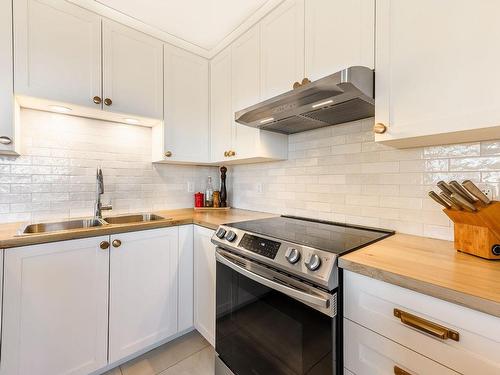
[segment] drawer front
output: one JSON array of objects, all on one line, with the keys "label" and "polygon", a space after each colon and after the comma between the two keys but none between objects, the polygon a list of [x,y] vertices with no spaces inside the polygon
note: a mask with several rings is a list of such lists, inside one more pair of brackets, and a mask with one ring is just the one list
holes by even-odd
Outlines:
[{"label": "drawer front", "polygon": [[[347,271],[345,273],[344,316],[361,325],[463,374],[499,375],[500,370],[500,318],[489,315],[374,279]],[[444,339],[434,336],[443,333],[444,328],[451,330],[453,339]],[[459,333],[458,342],[455,339],[453,332]],[[403,315],[395,316],[395,308],[397,313]]]},{"label": "drawer front", "polygon": [[344,319],[344,364],[348,371],[343,374],[350,374],[349,371],[357,375],[387,375],[391,374],[400,375],[457,375],[457,373],[425,357],[363,327],[347,319]]}]

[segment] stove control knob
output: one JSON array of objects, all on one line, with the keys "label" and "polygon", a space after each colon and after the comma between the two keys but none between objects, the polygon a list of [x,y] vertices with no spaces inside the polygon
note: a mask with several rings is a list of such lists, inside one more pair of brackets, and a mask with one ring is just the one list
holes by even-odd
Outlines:
[{"label": "stove control knob", "polygon": [[286,252],[285,257],[288,261],[289,263],[294,264],[298,262],[301,256],[300,252],[295,248],[289,247]]},{"label": "stove control knob", "polygon": [[219,239],[223,239],[224,238],[226,234],[226,230],[224,228],[220,228],[216,231],[215,235],[216,233],[216,235]]},{"label": "stove control knob", "polygon": [[311,254],[313,255],[309,255],[305,262],[306,267],[311,271],[315,271],[316,270],[320,267],[321,263],[321,261],[320,257],[316,254]]},{"label": "stove control knob", "polygon": [[230,230],[231,231],[228,231],[225,237],[226,240],[230,242],[233,242],[237,237],[236,233]]}]

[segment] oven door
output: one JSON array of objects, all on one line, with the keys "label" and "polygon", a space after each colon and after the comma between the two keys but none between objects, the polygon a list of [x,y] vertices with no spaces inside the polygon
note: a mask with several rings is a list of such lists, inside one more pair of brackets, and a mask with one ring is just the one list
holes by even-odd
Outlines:
[{"label": "oven door", "polygon": [[216,369],[216,374],[256,375],[316,375],[335,374],[336,364],[335,348],[336,318],[336,295],[318,289],[220,248],[217,248],[216,289],[216,351],[218,355]]}]

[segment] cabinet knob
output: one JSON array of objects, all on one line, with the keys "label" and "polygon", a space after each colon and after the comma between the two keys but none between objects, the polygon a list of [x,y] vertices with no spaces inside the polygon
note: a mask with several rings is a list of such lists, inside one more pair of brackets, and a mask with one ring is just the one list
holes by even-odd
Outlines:
[{"label": "cabinet knob", "polygon": [[236,152],[232,150],[230,151],[229,152],[228,156],[232,156],[230,157],[236,156]]},{"label": "cabinet knob", "polygon": [[166,151],[165,153],[165,157],[171,157],[172,156],[172,152],[170,151]]},{"label": "cabinet knob", "polygon": [[229,151],[224,151],[224,156],[227,157],[229,156]]},{"label": "cabinet knob", "polygon": [[98,105],[102,103],[102,101],[101,97],[98,96],[94,96],[93,98],[93,102]]},{"label": "cabinet knob", "polygon": [[12,143],[12,139],[6,136],[0,136],[0,144],[7,145],[11,144]]},{"label": "cabinet knob", "polygon": [[104,99],[104,104],[107,106],[111,106],[112,104],[112,100],[108,98]]},{"label": "cabinet knob", "polygon": [[102,241],[100,244],[100,248],[103,250],[108,249],[110,245],[108,241]]},{"label": "cabinet knob", "polygon": [[113,240],[112,243],[113,247],[117,248],[121,246],[122,242],[121,244],[121,240],[117,239]]},{"label": "cabinet knob", "polygon": [[381,123],[376,123],[373,127],[373,132],[377,134],[382,134],[386,132],[387,130],[387,126]]}]

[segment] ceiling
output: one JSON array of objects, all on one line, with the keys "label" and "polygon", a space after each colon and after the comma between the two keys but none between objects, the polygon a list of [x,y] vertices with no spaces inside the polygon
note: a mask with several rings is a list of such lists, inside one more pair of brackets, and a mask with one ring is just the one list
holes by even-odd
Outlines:
[{"label": "ceiling", "polygon": [[172,36],[207,51],[213,50],[219,45],[239,27],[257,13],[267,10],[271,3],[276,4],[276,0],[142,0],[94,0],[94,2],[106,7]]}]

